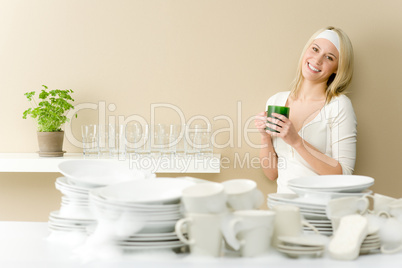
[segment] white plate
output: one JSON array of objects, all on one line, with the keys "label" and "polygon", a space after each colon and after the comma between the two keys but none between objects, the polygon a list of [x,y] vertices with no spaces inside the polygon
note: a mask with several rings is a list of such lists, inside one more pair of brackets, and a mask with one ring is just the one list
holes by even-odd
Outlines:
[{"label": "white plate", "polygon": [[117,219],[122,216],[139,219],[137,220],[146,222],[151,221],[160,221],[173,220],[177,220],[183,217],[179,211],[175,212],[176,211],[170,212],[159,212],[135,211],[130,211],[122,209],[123,210],[115,209],[105,209],[101,207],[93,207],[92,212],[96,215],[101,219],[105,218],[108,219]]},{"label": "white plate", "polygon": [[279,249],[293,251],[304,251],[313,252],[320,251],[324,250],[323,246],[303,246],[289,245],[285,245],[281,244],[276,247]]},{"label": "white plate", "polygon": [[141,211],[152,212],[150,211],[159,212],[167,212],[180,211],[181,207],[181,204],[139,204],[135,203],[135,204],[124,202],[118,202],[114,200],[108,200],[99,195],[99,193],[94,191],[90,193],[90,202],[99,206],[110,209],[124,209],[130,211]]},{"label": "white plate", "polygon": [[70,160],[62,162],[58,165],[59,170],[64,176],[68,177],[69,181],[77,185],[90,188],[111,185],[122,182],[148,178],[151,175],[135,169],[130,169],[129,163],[121,161],[97,160],[92,160],[87,159],[83,160]]},{"label": "white plate", "polygon": [[289,186],[289,188],[301,197],[305,198],[330,200],[331,199],[346,197],[362,197],[360,196],[368,195],[372,193],[372,190],[367,190],[367,189],[361,192],[356,193],[354,192],[332,192],[320,191],[303,188],[296,187],[292,186]]},{"label": "white plate", "polygon": [[328,237],[322,235],[312,234],[308,235],[306,234],[302,234],[304,235],[296,236],[279,236],[278,239],[283,242],[297,245],[312,246],[319,246],[324,247],[329,241]]},{"label": "white plate", "polygon": [[354,192],[362,191],[374,184],[374,179],[370,177],[366,176],[354,175],[324,175],[320,176],[315,176],[307,177],[292,179],[288,181],[288,186],[293,186],[301,188],[317,189],[331,191],[331,190],[338,191],[356,191]]},{"label": "white plate", "polygon": [[300,197],[296,194],[291,194],[271,193],[273,194],[268,194],[268,199],[270,199],[279,202],[283,204],[289,204],[294,205],[305,208],[320,209],[325,209],[328,202],[329,201],[321,200],[316,200],[308,199]]},{"label": "white plate", "polygon": [[96,220],[94,219],[85,218],[75,217],[67,217],[60,215],[60,212],[58,211],[53,211],[50,213],[50,217],[52,217],[56,219],[69,221],[82,222],[93,222]]},{"label": "white plate", "polygon": [[313,214],[309,213],[301,213],[306,220],[323,220],[328,219],[328,217],[324,215]]},{"label": "white plate", "polygon": [[186,246],[183,242],[179,241],[174,243],[159,245],[152,245],[152,244],[140,246],[136,245],[117,245],[118,248],[125,250],[138,250],[163,249],[168,249],[177,248],[181,247]]},{"label": "white plate", "polygon": [[332,226],[332,224],[331,220],[327,219],[323,220],[308,220],[309,223],[314,225],[316,224],[320,225],[320,224],[324,225],[328,225]]},{"label": "white plate", "polygon": [[[165,241],[169,241],[178,240],[178,238],[176,234],[174,233],[171,235],[166,236],[162,233],[157,236],[141,236],[141,234],[135,235],[120,241],[118,242],[137,242],[158,241],[160,242]],[[152,234],[154,233],[149,233]]]},{"label": "white plate", "polygon": [[[326,212],[325,207],[318,208],[307,205],[303,205],[301,206],[297,205],[300,209],[300,211],[302,211],[310,213],[326,214]],[[278,205],[283,205],[283,201],[276,201],[269,198],[268,201],[269,204],[273,206]]]},{"label": "white plate", "polygon": [[135,204],[166,204],[179,203],[182,195],[182,190],[195,184],[195,182],[176,178],[154,178],[156,179],[134,180],[91,190],[90,192],[94,192],[109,201],[121,202]]},{"label": "white plate", "polygon": [[[331,231],[321,231],[323,230],[319,231],[320,235],[330,236],[334,233]],[[313,234],[317,234],[313,231],[309,230],[303,230],[303,233],[306,234],[312,235]]]},{"label": "white plate", "polygon": [[70,181],[67,177],[60,177],[56,179],[56,183],[55,184],[67,189],[81,193],[85,193],[87,194],[90,188],[82,186],[76,185]]},{"label": "white plate", "polygon": [[321,250],[302,251],[296,250],[287,250],[278,248],[278,251],[286,254],[292,257],[303,256],[307,256],[311,255],[316,256],[321,256],[324,251],[323,249]]}]

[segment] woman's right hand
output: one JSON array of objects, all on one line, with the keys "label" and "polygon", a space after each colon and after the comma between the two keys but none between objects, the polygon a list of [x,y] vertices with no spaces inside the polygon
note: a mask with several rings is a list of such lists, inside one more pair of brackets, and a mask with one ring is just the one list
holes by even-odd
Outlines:
[{"label": "woman's right hand", "polygon": [[270,135],[266,132],[265,127],[266,129],[267,120],[267,116],[266,112],[261,112],[255,116],[254,122],[257,129],[258,129],[262,136],[269,137]]}]

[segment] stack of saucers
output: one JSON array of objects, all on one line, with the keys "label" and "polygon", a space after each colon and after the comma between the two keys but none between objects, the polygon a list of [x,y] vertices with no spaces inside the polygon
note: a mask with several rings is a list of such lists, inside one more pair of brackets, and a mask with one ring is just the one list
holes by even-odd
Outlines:
[{"label": "stack of saucers", "polygon": [[61,199],[61,205],[59,210],[51,212],[49,216],[49,220],[48,224],[51,231],[60,231],[67,232],[71,231],[87,233],[89,229],[93,229],[97,222],[90,209],[89,191],[92,189],[120,182],[146,178],[149,174],[141,173],[135,170],[130,170],[128,166],[123,165],[118,162],[108,162],[99,160],[72,160],[70,161],[65,161],[59,164],[59,170],[66,177],[60,177],[56,179],[55,186],[63,195]]},{"label": "stack of saucers", "polygon": [[88,188],[74,184],[68,177],[58,177],[55,184],[56,189],[60,190],[63,195],[61,199],[61,205],[59,210],[50,212],[48,226],[53,231],[65,231],[63,232],[73,231],[86,233],[88,228],[96,224],[96,221],[89,209]]},{"label": "stack of saucers", "polygon": [[115,244],[119,248],[125,250],[152,249],[160,249],[179,248],[185,245],[179,240],[174,231],[176,223],[182,217],[180,201],[183,189],[196,183],[188,179],[172,178],[153,178],[155,179],[139,180],[130,181],[90,190],[90,199],[91,209],[97,220],[98,224],[92,235],[102,239],[107,235],[110,242]]},{"label": "stack of saucers", "polygon": [[[336,198],[356,196],[360,197],[365,195],[369,195],[373,191],[366,189],[374,184],[374,179],[366,176],[350,175],[326,175],[322,176],[316,176],[293,179],[288,182],[288,187],[296,194],[286,194],[276,193],[268,195],[268,207],[271,208],[279,204],[288,204],[297,206],[300,208],[300,212],[306,220],[320,231],[321,234],[330,236],[333,232],[331,221],[326,214],[326,207],[329,201]],[[303,230],[307,233],[312,233],[314,232],[307,227]]]},{"label": "stack of saucers", "polygon": [[278,251],[287,255],[290,257],[308,256],[319,257],[322,255],[325,250],[326,245],[328,242],[328,238],[324,236],[320,235],[303,235],[301,236],[279,236],[278,239],[279,243],[277,246]]},{"label": "stack of saucers", "polygon": [[379,253],[380,251],[381,244],[381,240],[379,235],[378,232],[373,234],[368,234],[361,244],[360,253],[361,254]]}]

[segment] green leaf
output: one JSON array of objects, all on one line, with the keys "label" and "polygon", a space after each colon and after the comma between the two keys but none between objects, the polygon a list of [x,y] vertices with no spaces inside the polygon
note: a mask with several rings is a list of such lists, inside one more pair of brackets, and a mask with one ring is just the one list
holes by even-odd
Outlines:
[{"label": "green leaf", "polygon": [[[27,109],[23,114],[23,118],[26,119],[28,115],[37,120],[38,127],[38,131],[43,132],[50,132],[61,131],[61,125],[70,120],[64,115],[68,110],[75,109],[71,102],[75,100],[71,97],[70,93],[74,93],[71,89],[67,90],[63,90],[57,89],[48,91],[48,86],[42,85],[43,88],[39,94],[39,99],[41,100],[37,106],[32,108]],[[29,101],[32,101],[35,94],[35,91],[24,93]],[[77,114],[74,115],[77,117]]]}]

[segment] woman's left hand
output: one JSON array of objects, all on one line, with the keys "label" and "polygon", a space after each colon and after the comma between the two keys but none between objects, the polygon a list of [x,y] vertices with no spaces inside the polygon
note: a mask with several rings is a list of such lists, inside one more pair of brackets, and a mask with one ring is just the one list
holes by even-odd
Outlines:
[{"label": "woman's left hand", "polygon": [[[278,131],[279,133],[267,130],[267,133],[271,135],[272,136],[276,136],[280,137],[288,144],[293,147],[297,146],[302,143],[302,139],[298,133],[297,133],[295,128],[291,121],[286,117],[283,115],[275,113],[272,113],[272,117],[268,117],[267,120],[271,123],[267,123],[267,127]],[[272,118],[275,117],[279,119]]]}]

